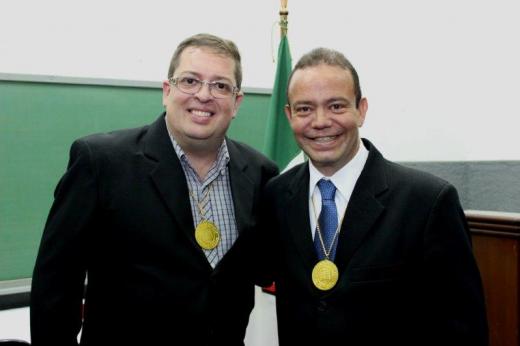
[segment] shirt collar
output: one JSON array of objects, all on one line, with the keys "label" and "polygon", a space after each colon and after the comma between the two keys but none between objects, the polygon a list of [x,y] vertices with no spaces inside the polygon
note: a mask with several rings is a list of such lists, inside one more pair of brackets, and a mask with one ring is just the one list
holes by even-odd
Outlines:
[{"label": "shirt collar", "polygon": [[325,177],[313,164],[311,160],[309,160],[309,170],[310,176],[309,187],[309,198],[311,198],[319,180],[323,178],[331,180],[343,197],[347,199],[349,198],[368,158],[368,151],[360,140],[359,149],[353,158],[339,170],[330,177]]},{"label": "shirt collar", "polygon": [[[215,162],[210,170],[210,172],[215,170],[220,172],[224,170],[230,160],[229,152],[227,146],[226,139],[224,139],[221,145],[218,150],[217,158]],[[167,126],[170,139],[174,148],[176,154],[182,164],[187,166],[194,171],[190,164],[186,155],[182,148],[175,139],[172,134],[169,130],[168,123]],[[209,176],[212,174],[208,174],[208,178]],[[166,122],[166,116],[165,119]]]}]

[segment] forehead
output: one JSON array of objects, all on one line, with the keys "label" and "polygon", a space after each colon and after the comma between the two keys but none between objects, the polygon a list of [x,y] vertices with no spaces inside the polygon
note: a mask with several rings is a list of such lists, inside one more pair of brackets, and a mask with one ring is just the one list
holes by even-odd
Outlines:
[{"label": "forehead", "polygon": [[231,57],[227,56],[208,47],[198,47],[190,46],[183,50],[179,59],[179,64],[176,70],[180,73],[185,72],[189,72],[210,78],[222,77],[234,80],[235,61]]},{"label": "forehead", "polygon": [[316,97],[325,93],[330,94],[337,94],[345,97],[349,96],[354,97],[354,82],[350,71],[337,66],[333,66],[324,64],[309,67],[297,70],[294,73],[289,86],[289,95],[291,98],[300,96],[314,96]]}]

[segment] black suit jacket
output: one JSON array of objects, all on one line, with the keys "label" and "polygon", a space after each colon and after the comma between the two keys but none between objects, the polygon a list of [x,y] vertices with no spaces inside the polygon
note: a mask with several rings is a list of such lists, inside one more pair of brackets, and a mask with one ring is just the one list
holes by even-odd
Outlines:
[{"label": "black suit jacket", "polygon": [[371,143],[364,140],[369,156],[348,204],[339,236],[335,261],[339,271],[339,281],[331,291],[320,291],[312,284],[311,271],[318,260],[314,250],[309,221],[309,174],[307,162],[271,180],[266,187],[261,238],[264,248],[271,248],[270,254],[261,264],[269,269],[264,275],[276,282],[279,345],[487,345],[487,326],[481,280],[472,252],[467,224],[455,188],[447,182],[428,174],[407,168],[385,160]]},{"label": "black suit jacket", "polygon": [[88,277],[81,345],[121,345],[130,344],[153,345],[242,345],[250,312],[254,303],[254,286],[245,280],[242,274],[245,270],[243,235],[255,227],[261,187],[278,172],[276,166],[259,153],[245,145],[226,138],[230,157],[229,172],[239,238],[213,270],[194,238],[194,229],[186,179],[167,132],[163,115],[150,126],[89,136],[78,140],[72,145],[68,169],[56,188],[54,201],[43,235],[34,271],[31,296],[31,329],[33,345],[73,345],[82,323],[80,313],[86,272]]}]

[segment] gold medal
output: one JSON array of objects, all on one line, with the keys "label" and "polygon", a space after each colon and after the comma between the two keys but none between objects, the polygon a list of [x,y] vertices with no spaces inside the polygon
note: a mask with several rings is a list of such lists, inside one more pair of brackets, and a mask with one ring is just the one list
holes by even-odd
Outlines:
[{"label": "gold medal", "polygon": [[338,280],[339,274],[337,266],[331,261],[327,259],[325,259],[318,262],[314,267],[312,273],[312,280],[314,284],[318,289],[323,290],[329,290],[333,288],[336,284]]},{"label": "gold medal", "polygon": [[198,224],[195,230],[195,237],[197,242],[203,249],[210,250],[214,248],[218,245],[220,239],[220,235],[217,227],[212,221],[204,220]]},{"label": "gold medal", "polygon": [[331,243],[328,249],[325,246],[319,223],[313,196],[311,200],[316,221],[317,219],[316,230],[317,234],[314,236],[318,236],[325,259],[320,260],[314,267],[312,271],[312,281],[317,288],[324,291],[332,289],[337,283],[339,276],[339,272],[337,266],[329,258],[338,235],[346,212],[344,212],[340,222],[338,224]]}]

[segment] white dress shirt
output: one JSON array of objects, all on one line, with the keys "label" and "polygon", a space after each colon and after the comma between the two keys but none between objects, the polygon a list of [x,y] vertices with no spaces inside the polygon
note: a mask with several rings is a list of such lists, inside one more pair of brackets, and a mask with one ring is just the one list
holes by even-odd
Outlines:
[{"label": "white dress shirt", "polygon": [[[360,140],[359,150],[349,162],[334,174],[330,177],[326,177],[309,161],[309,171],[310,175],[309,186],[309,210],[311,231],[313,239],[315,235],[317,218],[321,211],[321,194],[317,184],[319,180],[323,178],[332,181],[336,188],[335,199],[338,217],[338,226],[342,220],[349,201],[356,183],[368,158],[368,151]],[[313,198],[314,201],[315,211],[313,205]]]}]

